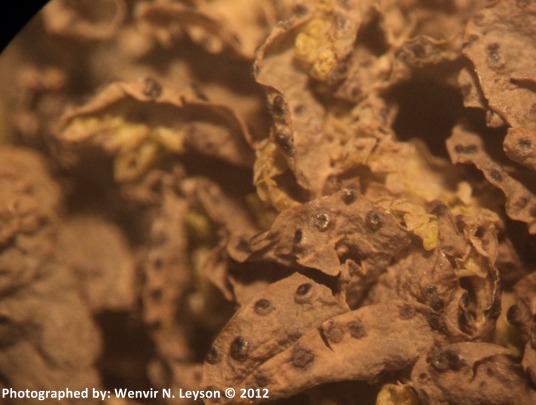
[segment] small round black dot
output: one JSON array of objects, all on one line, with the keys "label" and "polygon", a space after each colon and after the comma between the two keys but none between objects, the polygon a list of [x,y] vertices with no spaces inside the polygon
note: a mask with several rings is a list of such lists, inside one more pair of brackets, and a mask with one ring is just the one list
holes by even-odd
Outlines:
[{"label": "small round black dot", "polygon": [[487,45],[488,59],[492,64],[497,64],[500,60],[499,48],[500,48],[499,44],[495,43],[494,43]]},{"label": "small round black dot", "polygon": [[399,315],[400,319],[404,320],[408,320],[414,318],[417,314],[417,312],[414,306],[406,303],[402,305],[402,306],[399,310]]},{"label": "small round black dot", "polygon": [[232,341],[230,348],[230,354],[232,358],[236,360],[241,362],[245,361],[248,357],[249,351],[249,344],[244,337],[238,336]]},{"label": "small round black dot", "polygon": [[372,210],[367,213],[366,218],[366,224],[369,229],[374,232],[378,230],[382,227],[383,223],[383,216],[380,212],[375,210]]},{"label": "small round black dot", "polygon": [[295,347],[292,352],[291,359],[292,365],[296,368],[302,369],[306,369],[311,366],[314,360],[314,354],[310,350],[300,347]]},{"label": "small round black dot", "polygon": [[270,313],[275,309],[272,305],[271,301],[268,300],[263,298],[256,301],[254,305],[254,311],[259,315],[266,315]]},{"label": "small round black dot", "polygon": [[269,383],[270,381],[268,377],[263,373],[258,373],[255,377],[255,381],[258,387],[266,387]]},{"label": "small round black dot", "polygon": [[329,342],[334,343],[339,343],[343,340],[344,332],[342,328],[334,322],[332,322],[324,329],[324,333]]},{"label": "small round black dot", "polygon": [[526,138],[520,138],[517,140],[517,144],[520,149],[522,149],[527,150],[532,148],[532,142],[530,139]]},{"label": "small round black dot", "polygon": [[500,171],[496,169],[493,169],[489,171],[489,174],[492,179],[497,182],[501,182],[503,180],[503,176],[501,172]]},{"label": "small round black dot", "polygon": [[291,157],[294,156],[294,148],[292,134],[287,130],[280,130],[275,133],[275,140],[276,142],[284,153]]},{"label": "small round black dot", "polygon": [[349,205],[356,201],[355,193],[352,191],[354,190],[346,189],[342,191],[344,192],[343,193],[342,198],[343,202],[345,205]]},{"label": "small round black dot", "polygon": [[162,93],[162,88],[160,84],[154,79],[149,77],[144,80],[143,94],[148,97],[154,99],[160,97]]},{"label": "small round black dot", "polygon": [[286,111],[286,108],[284,100],[282,96],[280,95],[276,95],[273,100],[272,105],[272,111],[275,115],[280,116],[284,115]]},{"label": "small round black dot", "polygon": [[322,232],[326,231],[328,228],[330,224],[330,220],[329,216],[325,213],[319,213],[314,216],[312,221],[315,228]]},{"label": "small round black dot", "polygon": [[367,333],[364,325],[363,325],[362,321],[358,320],[354,321],[353,321],[348,324],[348,328],[352,337],[356,339],[361,339],[367,336]]},{"label": "small round black dot", "polygon": [[302,230],[298,229],[297,229],[294,234],[294,243],[296,243],[296,244],[301,242],[303,237],[303,233]]},{"label": "small round black dot", "polygon": [[303,303],[309,300],[310,297],[312,293],[313,287],[311,283],[302,283],[296,290],[294,298],[297,303]]},{"label": "small round black dot", "polygon": [[454,148],[455,152],[460,153],[469,154],[473,154],[477,152],[478,150],[478,146],[474,144],[467,145],[457,144],[456,144]]},{"label": "small round black dot", "polygon": [[205,357],[205,361],[208,363],[212,365],[216,364],[220,362],[222,357],[220,353],[215,347],[211,347],[211,348],[208,352]]},{"label": "small round black dot", "polygon": [[448,210],[448,206],[443,203],[439,201],[434,205],[434,206],[431,212],[432,212],[432,214],[439,218],[440,217],[442,217]]}]

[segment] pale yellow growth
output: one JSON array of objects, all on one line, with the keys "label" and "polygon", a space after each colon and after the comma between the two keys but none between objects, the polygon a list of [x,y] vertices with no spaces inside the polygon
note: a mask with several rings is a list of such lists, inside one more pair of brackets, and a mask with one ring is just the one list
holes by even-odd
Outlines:
[{"label": "pale yellow growth", "polygon": [[282,190],[276,182],[275,177],[285,172],[288,168],[286,162],[282,157],[276,145],[268,139],[260,143],[256,151],[256,160],[254,166],[254,183],[260,200],[268,203],[277,210],[280,211],[299,205],[299,202],[295,201]]},{"label": "pale yellow growth", "polygon": [[158,146],[154,143],[146,142],[141,144],[139,148],[120,153],[115,157],[114,164],[114,177],[118,182],[134,180],[142,174],[147,171],[150,166],[156,159],[158,152]]},{"label": "pale yellow growth", "polygon": [[184,152],[184,135],[182,129],[177,129],[160,125],[152,126],[146,123],[132,122],[121,115],[109,114],[98,117],[92,116],[83,116],[72,119],[64,129],[61,134],[62,139],[73,144],[90,144],[102,147],[107,152],[115,155],[114,168],[114,178],[118,181],[127,181],[135,179],[145,172],[157,159],[160,154],[165,151],[179,153]]},{"label": "pale yellow growth", "polygon": [[311,75],[315,78],[319,80],[324,81],[328,79],[331,73],[336,66],[337,62],[334,52],[330,49],[322,49],[318,54],[311,71]]},{"label": "pale yellow growth", "polygon": [[459,267],[455,271],[457,278],[472,277],[477,276],[485,279],[488,275],[486,259],[479,255],[473,250],[471,250],[468,256],[460,263],[459,262]]},{"label": "pale yellow growth", "polygon": [[432,250],[437,246],[438,238],[438,228],[436,216],[427,213],[422,206],[405,200],[396,200],[391,206],[391,211],[396,215],[402,215],[407,229],[412,232],[417,236],[423,240],[423,248],[426,250]]},{"label": "pale yellow growth", "polygon": [[404,385],[399,383],[400,384],[387,384],[383,385],[383,386],[378,394],[376,401],[376,405],[420,405],[420,401],[412,388],[408,385]]},{"label": "pale yellow growth", "polygon": [[331,18],[323,16],[314,18],[304,25],[300,32],[296,37],[294,47],[294,51],[295,57],[309,65],[311,76],[319,80],[323,81],[327,80],[337,64],[336,56],[334,52],[332,40],[330,38],[329,32],[331,28]]},{"label": "pale yellow growth", "polygon": [[189,232],[194,239],[200,243],[206,243],[211,241],[215,237],[215,232],[213,224],[206,214],[194,209],[189,209],[185,217],[185,223]]}]

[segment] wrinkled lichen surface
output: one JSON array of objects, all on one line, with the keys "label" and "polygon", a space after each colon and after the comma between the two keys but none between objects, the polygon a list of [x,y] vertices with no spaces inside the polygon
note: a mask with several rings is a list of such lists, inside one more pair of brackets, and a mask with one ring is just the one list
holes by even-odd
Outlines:
[{"label": "wrinkled lichen surface", "polygon": [[[226,403],[426,405],[431,404],[536,404],[536,36],[536,3],[530,0],[384,0],[52,0],[0,56],[0,167],[0,388],[47,390],[97,388],[197,390],[266,389],[270,398],[205,400],[205,404]],[[189,404],[195,401],[177,396],[169,399],[105,400],[105,404]]]}]

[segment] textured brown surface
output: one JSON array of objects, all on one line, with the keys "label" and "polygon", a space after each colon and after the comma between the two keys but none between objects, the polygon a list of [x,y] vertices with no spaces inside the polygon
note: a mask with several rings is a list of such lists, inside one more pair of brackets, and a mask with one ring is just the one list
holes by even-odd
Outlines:
[{"label": "textured brown surface", "polygon": [[535,4],[529,0],[258,0],[52,0],[0,58],[0,387],[51,389],[86,387],[173,390],[176,397],[129,402],[110,397],[105,404],[194,404],[191,398],[179,398],[177,390],[263,388],[270,398],[235,398],[227,403],[272,401],[276,404],[315,405],[527,404],[535,402],[536,366],[536,237]]}]

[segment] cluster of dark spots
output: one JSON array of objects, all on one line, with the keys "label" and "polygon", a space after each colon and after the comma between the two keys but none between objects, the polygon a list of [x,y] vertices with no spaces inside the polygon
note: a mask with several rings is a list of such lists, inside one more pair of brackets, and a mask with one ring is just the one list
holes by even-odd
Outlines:
[{"label": "cluster of dark spots", "polygon": [[143,86],[143,94],[148,97],[154,99],[159,98],[162,94],[162,88],[159,82],[154,79],[155,78],[148,77],[144,79]]},{"label": "cluster of dark spots", "polygon": [[499,48],[500,48],[499,44],[495,43],[492,43],[487,46],[488,59],[490,63],[494,64],[498,64],[500,61]]},{"label": "cluster of dark spots", "polygon": [[280,130],[275,132],[275,140],[284,153],[291,157],[294,156],[294,147],[292,135],[289,130]]},{"label": "cluster of dark spots", "polygon": [[311,283],[304,283],[299,286],[298,287],[295,293],[294,298],[296,303],[303,303],[309,300],[311,296],[313,291],[313,287]]},{"label": "cluster of dark spots", "polygon": [[400,307],[399,312],[399,316],[401,320],[408,320],[414,318],[417,314],[417,312],[414,306],[407,303],[405,303]]},{"label": "cluster of dark spots", "polygon": [[301,242],[303,238],[303,231],[301,229],[297,229],[294,234],[294,238],[293,239],[295,244],[297,244]]},{"label": "cluster of dark spots", "polygon": [[266,315],[270,313],[274,310],[274,308],[271,302],[267,299],[262,298],[256,301],[254,305],[254,309],[255,313],[262,316]]},{"label": "cluster of dark spots", "polygon": [[431,329],[438,332],[443,334],[447,334],[448,333],[448,329],[442,316],[436,313],[432,312],[431,312],[426,315],[427,321]]},{"label": "cluster of dark spots", "polygon": [[315,228],[322,232],[326,231],[328,229],[330,222],[329,215],[325,213],[318,213],[313,216],[312,223]]},{"label": "cluster of dark spots", "polygon": [[427,361],[436,371],[441,372],[445,372],[449,370],[456,371],[460,370],[464,364],[464,362],[460,355],[458,351],[454,349],[448,349],[444,350],[438,349],[434,349],[427,357]]},{"label": "cluster of dark spots", "polygon": [[366,225],[370,230],[374,232],[378,230],[382,227],[383,223],[383,216],[381,212],[374,210],[370,210],[366,215]]},{"label": "cluster of dark spots", "polygon": [[367,332],[366,329],[361,320],[357,320],[350,322],[348,325],[348,329],[350,333],[351,336],[356,339],[361,339],[367,336]]},{"label": "cluster of dark spots", "polygon": [[301,347],[296,347],[292,350],[291,359],[292,365],[296,368],[302,369],[306,369],[311,366],[314,360],[314,354],[309,350],[305,348]]},{"label": "cluster of dark spots", "polygon": [[342,340],[344,335],[344,331],[343,330],[339,325],[334,322],[330,322],[328,326],[324,329],[324,333],[329,342],[334,343],[340,343]]},{"label": "cluster of dark spots", "polygon": [[237,336],[232,342],[230,348],[230,355],[233,359],[241,362],[245,361],[248,357],[249,351],[249,344],[245,338],[241,336]]},{"label": "cluster of dark spots", "polygon": [[425,287],[423,292],[424,296],[425,303],[431,307],[435,311],[441,311],[444,307],[444,301],[440,296],[436,286],[430,285]]},{"label": "cluster of dark spots", "polygon": [[493,169],[489,171],[489,175],[491,178],[492,179],[497,182],[501,182],[503,180],[503,176],[501,172],[500,171],[496,169]]},{"label": "cluster of dark spots", "polygon": [[212,365],[216,364],[220,362],[222,357],[220,352],[213,346],[210,349],[207,353],[205,357],[205,361],[210,364]]},{"label": "cluster of dark spots", "polygon": [[477,152],[478,150],[478,146],[474,144],[464,145],[460,144],[456,144],[454,148],[455,152],[458,153],[469,154],[473,154]]},{"label": "cluster of dark spots", "polygon": [[280,117],[284,115],[286,111],[286,107],[284,99],[281,95],[276,95],[273,99],[272,103],[271,108],[272,113]]},{"label": "cluster of dark spots", "polygon": [[346,189],[344,190],[343,191],[342,198],[343,202],[345,205],[349,205],[356,201],[355,193],[352,191],[354,190]]},{"label": "cluster of dark spots", "polygon": [[517,139],[517,144],[520,149],[527,150],[531,149],[533,145],[531,140],[527,138],[522,138],[524,137]]}]

